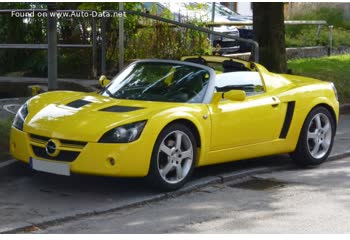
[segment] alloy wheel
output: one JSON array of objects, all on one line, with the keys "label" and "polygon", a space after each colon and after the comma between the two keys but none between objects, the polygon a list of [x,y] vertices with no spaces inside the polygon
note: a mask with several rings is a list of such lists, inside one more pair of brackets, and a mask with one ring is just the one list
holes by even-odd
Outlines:
[{"label": "alloy wheel", "polygon": [[162,141],[159,148],[157,156],[157,164],[159,173],[163,180],[171,184],[176,184],[182,181],[189,173],[191,169],[194,154],[193,153],[194,149],[191,141],[189,136],[185,132],[178,130],[176,130],[169,133]]},{"label": "alloy wheel", "polygon": [[332,128],[330,120],[326,114],[322,113],[317,113],[312,119],[310,122],[308,129],[307,136],[307,143],[309,152],[313,158],[318,159],[319,159],[325,156],[329,149],[331,144],[332,138]]}]

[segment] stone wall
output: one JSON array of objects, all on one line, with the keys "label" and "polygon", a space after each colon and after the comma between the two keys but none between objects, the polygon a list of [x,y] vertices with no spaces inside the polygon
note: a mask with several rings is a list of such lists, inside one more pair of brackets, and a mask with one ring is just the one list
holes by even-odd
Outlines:
[{"label": "stone wall", "polygon": [[[322,46],[317,46],[313,47],[309,47],[293,48],[288,48],[286,49],[287,53],[287,59],[302,58],[307,58],[318,57],[327,56],[328,54],[328,47]],[[332,51],[332,55],[346,54],[350,54],[350,47],[339,47],[337,48],[333,48]]]}]

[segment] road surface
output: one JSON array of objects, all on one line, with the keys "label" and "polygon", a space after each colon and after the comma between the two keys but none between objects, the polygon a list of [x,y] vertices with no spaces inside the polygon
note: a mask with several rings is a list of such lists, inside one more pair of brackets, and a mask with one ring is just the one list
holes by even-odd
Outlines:
[{"label": "road surface", "polygon": [[149,204],[138,207],[85,218],[60,224],[42,229],[36,229],[35,233],[290,233],[350,233],[350,157],[342,160],[327,162],[319,168],[303,170],[294,170],[275,172],[268,174],[257,175],[242,182],[230,182],[223,184],[217,184],[205,187],[191,193],[175,198]]}]

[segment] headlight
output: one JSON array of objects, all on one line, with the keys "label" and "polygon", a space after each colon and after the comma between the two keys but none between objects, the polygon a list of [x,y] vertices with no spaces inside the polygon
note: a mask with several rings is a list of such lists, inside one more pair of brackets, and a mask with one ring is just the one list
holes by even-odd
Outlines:
[{"label": "headlight", "polygon": [[22,105],[16,114],[16,115],[13,122],[13,127],[14,127],[22,131],[23,131],[23,127],[24,121],[28,114],[28,112],[27,103],[26,103]]},{"label": "headlight", "polygon": [[107,132],[103,135],[99,141],[101,143],[126,143],[134,141],[138,139],[139,138],[146,123],[146,120],[142,121],[141,121],[133,123],[120,126],[113,129]]},{"label": "headlight", "polygon": [[331,85],[335,94],[337,100],[338,102],[338,95],[337,90],[333,82],[330,82]]}]

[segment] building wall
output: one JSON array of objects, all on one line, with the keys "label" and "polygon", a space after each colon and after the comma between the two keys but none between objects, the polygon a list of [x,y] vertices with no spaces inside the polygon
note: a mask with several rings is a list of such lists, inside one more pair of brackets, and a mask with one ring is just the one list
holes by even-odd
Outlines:
[{"label": "building wall", "polygon": [[251,2],[237,2],[237,11],[240,15],[247,16],[251,16],[253,15],[252,10]]},{"label": "building wall", "polygon": [[238,13],[241,15],[246,16],[251,16],[253,15],[252,11],[251,2],[221,2],[219,3]]}]

